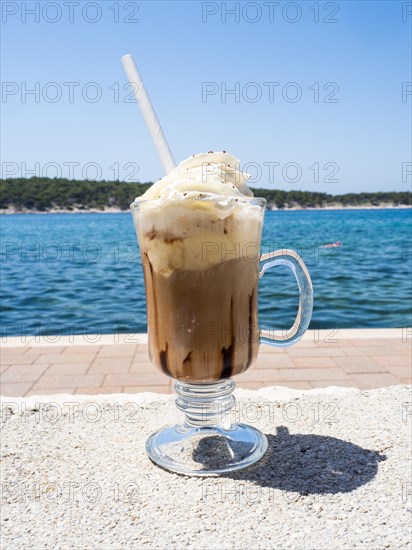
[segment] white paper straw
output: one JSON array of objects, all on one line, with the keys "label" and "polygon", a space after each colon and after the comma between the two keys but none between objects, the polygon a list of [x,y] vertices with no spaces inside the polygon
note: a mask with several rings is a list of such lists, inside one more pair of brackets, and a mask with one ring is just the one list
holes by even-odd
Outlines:
[{"label": "white paper straw", "polygon": [[125,54],[121,59],[124,68],[130,82],[134,89],[134,95],[140,106],[141,111],[166,173],[166,174],[175,168],[176,165],[169,147],[155,112],[140,75],[133,57],[131,54]]}]

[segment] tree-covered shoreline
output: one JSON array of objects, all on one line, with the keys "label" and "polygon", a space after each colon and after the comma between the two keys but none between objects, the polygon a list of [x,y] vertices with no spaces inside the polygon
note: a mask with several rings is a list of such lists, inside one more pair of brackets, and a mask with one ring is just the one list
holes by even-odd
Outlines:
[{"label": "tree-covered shoreline", "polygon": [[[143,183],[112,181],[90,181],[41,178],[33,177],[29,179],[22,178],[0,179],[0,210],[14,212],[83,211],[94,210],[101,211],[117,209],[122,210],[128,210],[130,203],[137,197],[143,194],[152,184],[151,182]],[[254,195],[265,198],[268,202],[268,206],[280,209],[301,208],[316,208],[408,206],[412,206],[412,192],[393,192],[351,193],[339,195],[333,195],[326,193],[293,190],[288,191],[258,188],[252,188]]]}]

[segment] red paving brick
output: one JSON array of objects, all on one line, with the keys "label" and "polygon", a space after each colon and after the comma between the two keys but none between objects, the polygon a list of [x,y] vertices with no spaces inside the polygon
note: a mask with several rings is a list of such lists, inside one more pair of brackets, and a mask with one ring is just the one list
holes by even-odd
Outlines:
[{"label": "red paving brick", "polygon": [[48,375],[81,375],[86,374],[89,368],[89,363],[84,363],[82,364],[55,364],[48,366],[46,373]]},{"label": "red paving brick", "polygon": [[117,345],[110,345],[102,346],[99,352],[98,357],[109,357],[116,358],[128,356],[127,357],[133,356],[136,351],[137,346],[128,344],[119,344]]},{"label": "red paving brick", "polygon": [[310,382],[318,380],[349,380],[349,376],[341,369],[337,368],[297,368],[288,370],[280,369],[279,372],[283,379],[289,381],[308,381]]},{"label": "red paving brick", "polygon": [[109,394],[122,393],[123,389],[122,385],[117,387],[111,386],[104,387],[100,386],[95,388],[91,387],[87,388],[77,388],[75,392],[77,394],[97,395],[102,394]]},{"label": "red paving brick", "polygon": [[15,397],[27,395],[30,389],[34,384],[31,382],[24,382],[26,383],[20,382],[22,383],[1,383],[1,395],[6,396],[11,396]]},{"label": "red paving brick", "polygon": [[87,354],[81,353],[66,354],[64,353],[60,354],[56,354],[52,351],[48,353],[43,353],[39,355],[35,362],[37,364],[79,364],[90,363],[95,359],[95,354],[91,353]]},{"label": "red paving brick", "polygon": [[387,367],[383,366],[376,361],[373,357],[363,356],[354,357],[350,356],[345,356],[343,357],[334,357],[335,363],[347,373],[370,373],[387,372]]},{"label": "red paving brick", "polygon": [[29,390],[25,395],[25,396],[40,395],[38,396],[44,395],[51,396],[49,395],[58,394],[75,394],[76,388],[74,387],[69,387],[67,388],[60,388],[53,390],[49,388],[41,389],[42,388],[33,389]]},{"label": "red paving brick", "polygon": [[74,388],[81,387],[97,387],[103,385],[104,375],[91,375],[87,374],[79,375],[47,375],[47,373],[39,379],[33,387],[32,389],[49,389],[54,391],[61,387],[65,388],[74,387]]},{"label": "red paving brick", "polygon": [[154,386],[156,385],[163,386],[169,384],[169,378],[153,368],[153,372],[149,373],[144,373],[112,374],[106,375],[103,386],[108,386],[121,385],[125,387],[132,386],[146,386],[150,385]]},{"label": "red paving brick", "polygon": [[377,373],[373,375],[367,374],[362,374],[352,373],[350,377],[360,389],[372,389],[384,387],[399,384],[400,380],[391,374],[387,373]]},{"label": "red paving brick", "polygon": [[150,360],[147,360],[147,362],[141,362],[135,363],[134,361],[131,365],[130,370],[131,373],[136,372],[142,373],[145,372],[152,372],[153,370],[154,369],[159,372],[157,368],[153,366],[150,362]]},{"label": "red paving brick", "polygon": [[[262,344],[256,364],[246,372],[234,379],[239,388],[253,389],[268,386],[281,386],[303,389],[331,386],[343,386],[369,389],[403,383],[411,383],[411,341],[402,341],[402,330],[392,331],[390,335],[383,328],[366,332],[361,330],[353,331],[339,330],[336,334],[326,331],[308,333],[302,341],[290,348],[276,348]],[[154,392],[163,393],[173,392],[174,381],[163,374],[150,363],[147,344],[131,342],[126,335],[122,335],[123,343],[115,343],[114,335],[109,335],[97,343],[88,344],[83,341],[65,345],[30,344],[5,346],[1,350],[1,393],[6,396],[64,393],[81,394]],[[139,336],[140,343],[145,341],[145,337]]]},{"label": "red paving brick", "polygon": [[8,368],[7,371],[1,374],[1,382],[6,384],[10,383],[31,382],[36,382],[42,375],[47,369],[48,365],[13,365]]},{"label": "red paving brick", "polygon": [[2,353],[0,359],[2,364],[7,365],[29,365],[34,363],[40,356],[40,354],[35,352],[36,353],[27,352],[29,353],[24,353],[24,348],[23,350],[19,349],[15,355],[11,354],[7,354],[4,358]]},{"label": "red paving brick", "polygon": [[316,369],[320,368],[325,369],[334,369],[338,366],[334,359],[330,357],[324,357],[318,356],[320,357],[293,357],[292,360],[295,366],[299,369],[301,368],[306,369]]},{"label": "red paving brick", "polygon": [[126,374],[130,372],[131,358],[126,358],[122,357],[121,359],[126,359],[126,361],[122,361],[112,358],[110,362],[105,363],[101,363],[99,359],[98,359],[89,367],[88,374]]},{"label": "red paving brick", "polygon": [[384,367],[389,368],[396,366],[397,367],[407,367],[412,371],[412,364],[411,357],[406,355],[384,356],[377,355],[372,357],[376,362]]},{"label": "red paving brick", "polygon": [[146,386],[129,386],[123,389],[123,393],[132,394],[143,392],[161,393],[168,394],[173,392],[173,387],[169,386],[148,385]]}]

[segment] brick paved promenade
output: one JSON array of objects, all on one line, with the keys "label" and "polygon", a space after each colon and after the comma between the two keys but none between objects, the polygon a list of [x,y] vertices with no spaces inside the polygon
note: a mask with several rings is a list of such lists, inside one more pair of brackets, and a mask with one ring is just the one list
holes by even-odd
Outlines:
[{"label": "brick paved promenade", "polygon": [[[51,343],[42,338],[27,337],[25,343],[17,338],[8,338],[1,346],[1,395],[20,396],[62,393],[83,394],[152,392],[172,393],[174,381],[164,375],[151,365],[147,351],[147,334],[130,336],[124,335],[83,336],[69,337],[56,337],[57,342]],[[412,329],[351,329],[335,331],[308,331],[299,343],[290,348],[278,348],[262,345],[256,364],[244,374],[234,378],[239,388],[255,389],[266,386],[283,386],[299,389],[308,389],[329,386],[342,386],[369,389],[411,382],[411,355]]]}]

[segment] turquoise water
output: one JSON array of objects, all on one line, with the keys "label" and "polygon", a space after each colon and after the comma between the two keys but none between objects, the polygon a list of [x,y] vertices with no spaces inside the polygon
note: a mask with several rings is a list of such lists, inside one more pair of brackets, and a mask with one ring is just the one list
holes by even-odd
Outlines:
[{"label": "turquoise water", "polygon": [[[143,278],[132,219],[129,213],[116,214],[58,214],[1,216],[2,238],[1,261],[1,292],[2,308],[1,329],[3,335],[138,332],[147,331]],[[315,304],[311,328],[346,328],[399,327],[412,325],[411,310],[412,283],[411,210],[391,210],[290,211],[266,213],[263,238],[263,251],[292,247],[299,252],[310,270],[315,292]],[[282,266],[261,278],[259,293],[261,326],[285,328],[292,324],[297,308],[297,289],[292,275]],[[339,248],[323,248],[324,243],[342,242]]]}]

